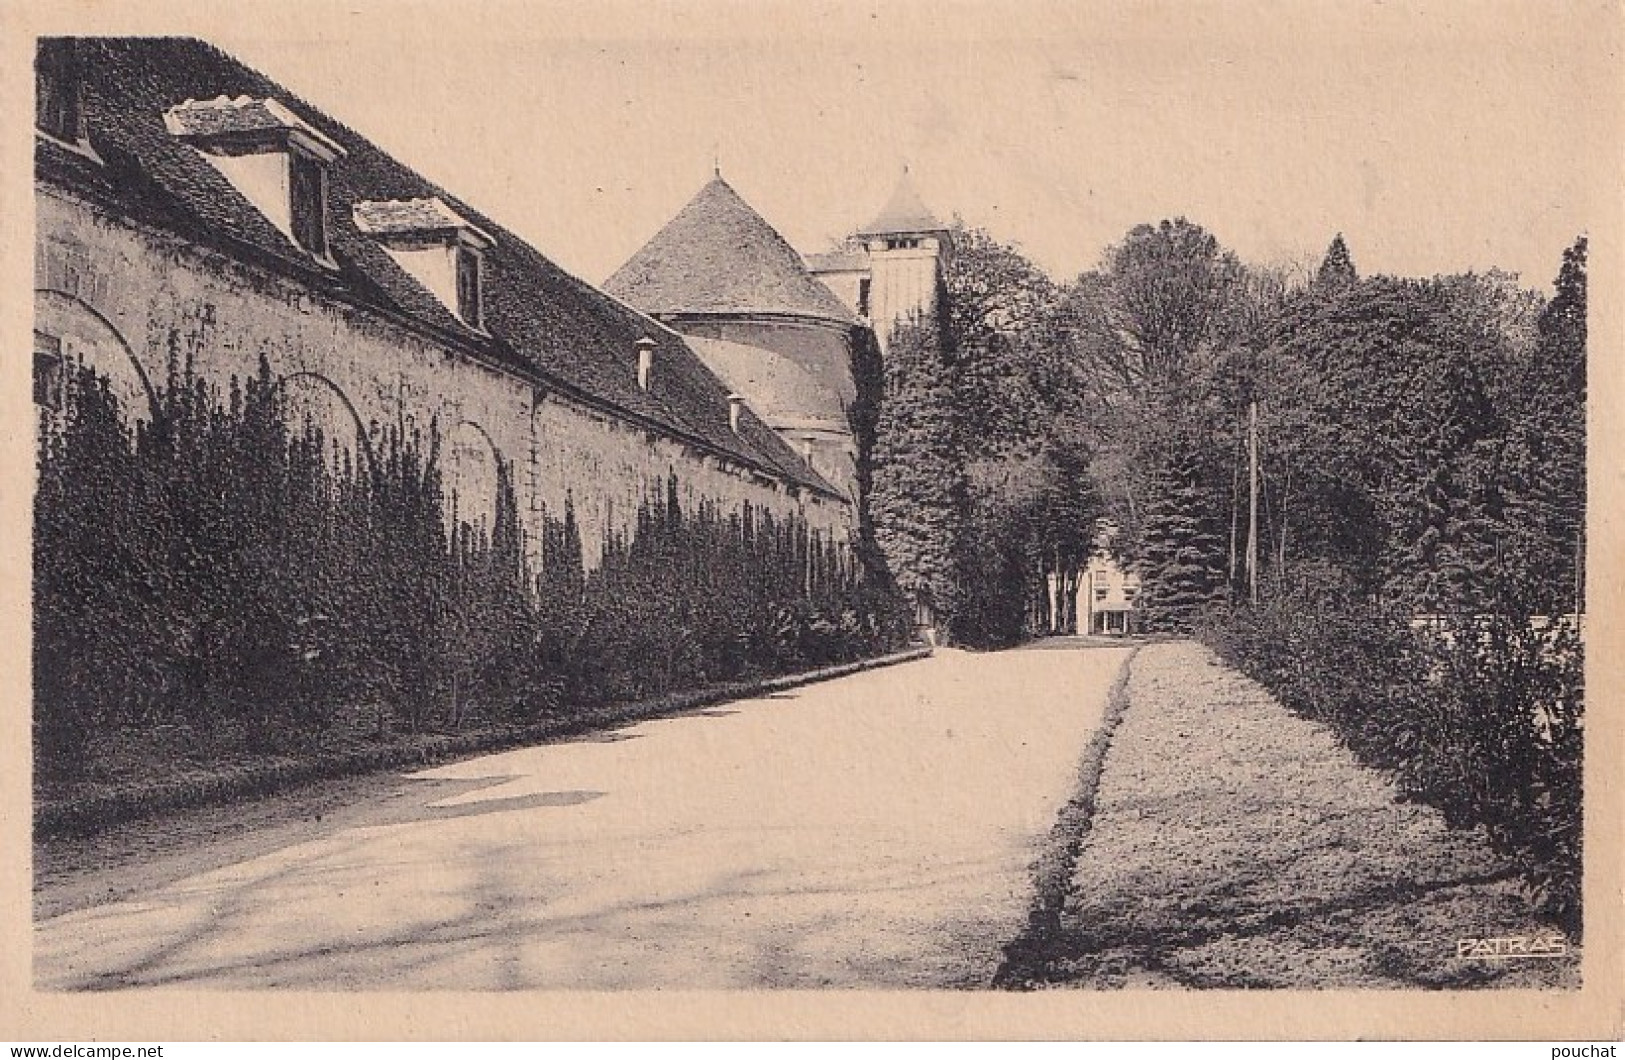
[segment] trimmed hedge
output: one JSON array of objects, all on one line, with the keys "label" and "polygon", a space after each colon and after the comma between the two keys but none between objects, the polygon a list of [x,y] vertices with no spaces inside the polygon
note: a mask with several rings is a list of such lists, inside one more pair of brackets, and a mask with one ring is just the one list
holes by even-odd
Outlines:
[{"label": "trimmed hedge", "polygon": [[[319,760],[364,739],[387,745],[401,737],[482,727],[568,726],[594,708],[839,664],[886,653],[906,644],[910,626],[895,589],[846,545],[813,531],[799,516],[784,518],[750,506],[726,512],[708,503],[685,511],[674,472],[644,499],[631,532],[610,539],[596,568],[587,569],[571,505],[545,516],[538,548],[527,550],[506,466],[498,466],[495,512],[488,529],[446,517],[457,501],[442,492],[438,429],[376,428],[354,448],[335,444],[315,423],[292,423],[279,382],[263,359],[257,377],[218,391],[175,357],[150,421],[130,425],[106,381],[81,366],[71,370],[59,409],[41,417],[34,536],[34,736],[36,784],[72,784],[109,755],[152,754],[155,733],[176,733],[176,749],[197,764],[248,759]],[[527,568],[526,551],[542,556],[538,573]]]},{"label": "trimmed hedge", "polygon": [[1222,657],[1270,689],[1288,708],[1329,725],[1362,761],[1391,775],[1403,796],[1439,808],[1453,827],[1483,828],[1493,847],[1517,867],[1534,901],[1557,922],[1576,933],[1580,928],[1582,848],[1583,642],[1573,620],[1546,621],[1516,614],[1488,614],[1443,619],[1421,626],[1404,613],[1296,593],[1258,607],[1212,614],[1202,636]]}]

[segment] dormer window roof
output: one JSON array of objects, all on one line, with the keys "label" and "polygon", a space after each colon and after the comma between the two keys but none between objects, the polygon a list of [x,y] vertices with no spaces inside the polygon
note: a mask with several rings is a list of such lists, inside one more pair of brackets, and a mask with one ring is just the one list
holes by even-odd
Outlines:
[{"label": "dormer window roof", "polygon": [[354,207],[355,222],[359,230],[385,242],[407,242],[417,240],[442,240],[455,238],[465,240],[483,251],[495,242],[489,234],[458,214],[439,197],[359,202]]},{"label": "dormer window roof", "polygon": [[232,98],[223,95],[210,100],[188,100],[165,111],[164,120],[170,133],[212,153],[246,153],[258,150],[275,150],[294,147],[322,162],[331,162],[347,153],[340,145],[301,119],[274,98],[257,99],[244,95]]},{"label": "dormer window roof", "polygon": [[291,241],[331,268],[327,215],[327,166],[347,152],[338,144],[273,99],[257,99],[244,95],[232,98],[223,95],[211,100],[188,100],[164,112],[167,131],[198,149],[224,177]]},{"label": "dormer window roof", "polygon": [[356,228],[378,240],[393,259],[469,328],[484,332],[484,255],[496,243],[491,235],[458,213],[439,197],[356,202],[353,212]]}]

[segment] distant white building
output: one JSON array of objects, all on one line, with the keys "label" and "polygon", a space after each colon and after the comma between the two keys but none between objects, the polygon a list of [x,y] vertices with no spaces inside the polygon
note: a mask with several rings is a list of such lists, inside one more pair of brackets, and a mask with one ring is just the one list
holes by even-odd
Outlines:
[{"label": "distant white building", "polygon": [[1080,630],[1093,634],[1126,635],[1136,631],[1137,623],[1135,616],[1140,595],[1140,579],[1137,573],[1126,571],[1107,553],[1095,553],[1079,582],[1077,609]]}]

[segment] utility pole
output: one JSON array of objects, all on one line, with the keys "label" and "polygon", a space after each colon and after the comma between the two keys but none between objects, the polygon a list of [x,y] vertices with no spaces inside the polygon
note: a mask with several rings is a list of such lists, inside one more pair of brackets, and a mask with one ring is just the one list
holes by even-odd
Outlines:
[{"label": "utility pole", "polygon": [[1257,403],[1254,399],[1249,404],[1248,448],[1249,462],[1249,508],[1246,565],[1250,603],[1258,603],[1257,573],[1258,557],[1258,489],[1259,481],[1257,417]]},{"label": "utility pole", "polygon": [[1226,604],[1233,604],[1236,593],[1238,549],[1240,465],[1239,452],[1234,452],[1232,458],[1233,477],[1232,481],[1231,514],[1226,587]]},{"label": "utility pole", "polygon": [[1574,606],[1576,618],[1576,627],[1578,628],[1580,617],[1585,611],[1584,584],[1584,533],[1585,529],[1583,520],[1576,536],[1574,564]]}]

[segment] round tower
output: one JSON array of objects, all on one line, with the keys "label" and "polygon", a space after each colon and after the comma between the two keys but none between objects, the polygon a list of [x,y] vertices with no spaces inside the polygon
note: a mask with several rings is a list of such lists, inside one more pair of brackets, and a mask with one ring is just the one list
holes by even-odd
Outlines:
[{"label": "round tower", "polygon": [[677,330],[703,362],[826,481],[856,500],[857,493],[857,449],[848,414],[857,392],[851,366],[853,333],[860,324],[850,309],[808,270],[800,254],[718,174],[655,236],[604,283],[604,290]]}]

